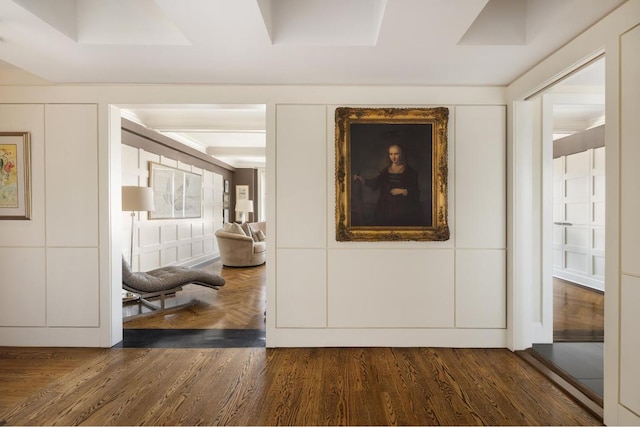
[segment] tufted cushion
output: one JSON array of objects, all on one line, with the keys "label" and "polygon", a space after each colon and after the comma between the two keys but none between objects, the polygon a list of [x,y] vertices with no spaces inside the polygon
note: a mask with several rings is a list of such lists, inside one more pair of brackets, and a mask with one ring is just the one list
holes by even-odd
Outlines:
[{"label": "tufted cushion", "polygon": [[148,293],[166,290],[186,285],[191,283],[212,288],[217,288],[225,285],[225,280],[221,276],[203,271],[186,267],[173,266],[163,267],[146,272],[132,272],[130,267],[123,256],[122,263],[122,277],[123,287],[128,290],[139,293]]}]

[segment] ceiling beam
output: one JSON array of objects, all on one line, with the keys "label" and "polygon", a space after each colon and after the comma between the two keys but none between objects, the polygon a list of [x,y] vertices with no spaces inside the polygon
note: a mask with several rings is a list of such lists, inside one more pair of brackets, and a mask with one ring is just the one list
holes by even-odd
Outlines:
[{"label": "ceiling beam", "polygon": [[258,157],[262,157],[266,156],[266,149],[263,147],[206,147],[206,153],[214,157],[219,156]]}]

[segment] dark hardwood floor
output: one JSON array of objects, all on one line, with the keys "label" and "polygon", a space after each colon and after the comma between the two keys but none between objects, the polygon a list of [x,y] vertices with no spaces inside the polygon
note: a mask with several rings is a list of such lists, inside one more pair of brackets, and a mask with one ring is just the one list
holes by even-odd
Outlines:
[{"label": "dark hardwood floor", "polygon": [[[510,351],[502,349],[396,348],[290,348],[270,349],[254,348],[123,348],[100,349],[0,348],[0,425],[402,425],[600,425],[599,419],[576,403],[532,366]],[[127,330],[145,329],[172,330],[258,330],[264,327],[264,280],[265,266],[251,269],[220,269],[228,284],[218,292],[193,287],[199,303],[187,309],[151,315],[124,323]]]},{"label": "dark hardwood floor", "polygon": [[553,278],[554,292],[553,308],[554,312],[554,342],[583,342],[588,341],[603,342],[604,338],[604,293],[556,278]]},{"label": "dark hardwood floor", "polygon": [[575,403],[526,362],[506,349],[363,348],[219,349],[112,349],[94,350],[88,355],[85,350],[31,349],[6,349],[0,349],[0,369],[4,372],[22,361],[38,359],[46,366],[61,354],[86,353],[75,359],[77,368],[58,373],[32,387],[30,382],[44,373],[41,367],[32,373],[23,365],[23,381],[6,381],[4,374],[0,380],[0,396],[13,387],[25,392],[11,404],[6,400],[0,410],[0,424],[13,425],[372,425],[599,425],[599,421]]}]

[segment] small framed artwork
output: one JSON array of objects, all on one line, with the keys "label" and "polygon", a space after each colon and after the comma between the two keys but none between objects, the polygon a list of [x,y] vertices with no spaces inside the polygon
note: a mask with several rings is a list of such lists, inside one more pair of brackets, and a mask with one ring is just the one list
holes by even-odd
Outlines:
[{"label": "small framed artwork", "polygon": [[0,220],[31,220],[31,195],[30,180],[31,176],[30,161],[30,132],[0,132]]},{"label": "small framed artwork", "polygon": [[249,186],[247,185],[236,185],[236,200],[248,200],[249,198]]},{"label": "small framed artwork", "polygon": [[224,183],[224,193],[229,193],[230,185],[229,180],[226,180],[225,178]]},{"label": "small framed artwork", "polygon": [[230,218],[230,210],[226,208],[223,211],[223,219],[224,223],[228,223]]},{"label": "small framed artwork", "polygon": [[339,107],[335,113],[336,147],[336,241],[440,241],[449,239],[449,230],[447,220],[447,137],[448,109],[444,107],[432,108],[359,108]]},{"label": "small framed artwork", "polygon": [[229,209],[230,205],[230,194],[228,193],[224,193],[223,196],[223,208],[225,209]]}]

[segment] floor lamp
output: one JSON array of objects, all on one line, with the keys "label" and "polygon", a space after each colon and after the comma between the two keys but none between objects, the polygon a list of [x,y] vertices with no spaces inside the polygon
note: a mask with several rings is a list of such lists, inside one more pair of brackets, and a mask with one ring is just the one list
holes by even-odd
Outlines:
[{"label": "floor lamp", "polygon": [[131,228],[130,251],[130,266],[133,267],[134,227],[134,219],[137,211],[154,211],[153,193],[152,189],[148,187],[128,186],[122,186],[122,211],[131,211]]}]

